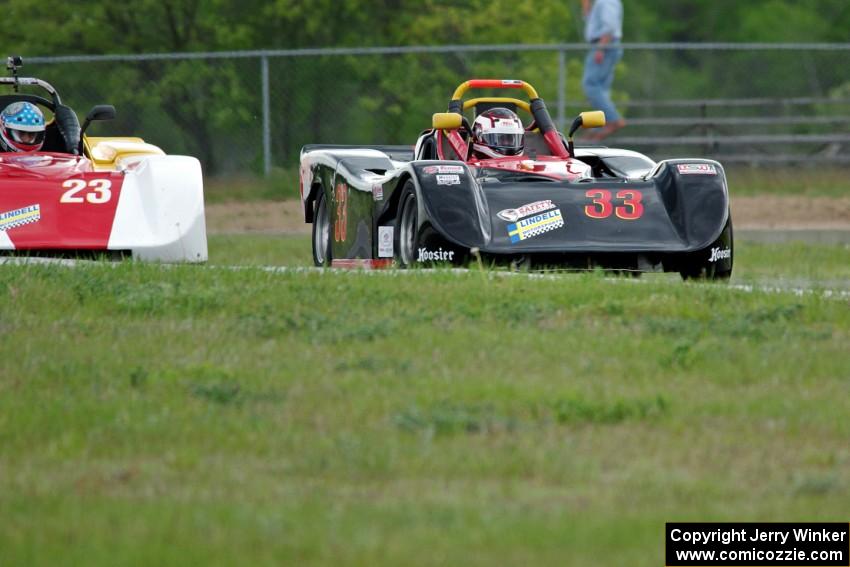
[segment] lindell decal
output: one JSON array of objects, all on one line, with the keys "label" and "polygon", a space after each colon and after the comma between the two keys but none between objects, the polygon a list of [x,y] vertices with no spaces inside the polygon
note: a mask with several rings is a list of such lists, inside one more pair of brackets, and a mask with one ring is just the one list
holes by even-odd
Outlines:
[{"label": "lindell decal", "polygon": [[508,224],[507,229],[512,243],[514,243],[537,236],[564,226],[564,222],[560,209],[554,209],[529,218],[524,219],[514,224]]},{"label": "lindell decal", "polygon": [[28,224],[40,221],[40,204],[35,204],[11,211],[0,213],[0,231],[5,231]]}]

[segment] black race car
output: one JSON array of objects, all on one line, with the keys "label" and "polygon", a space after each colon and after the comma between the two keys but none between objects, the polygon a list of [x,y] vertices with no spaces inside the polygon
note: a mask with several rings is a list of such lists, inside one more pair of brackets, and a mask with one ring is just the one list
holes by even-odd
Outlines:
[{"label": "black race car", "polygon": [[[422,133],[414,147],[307,145],[301,151],[300,180],[305,222],[313,224],[313,256],[316,266],[353,267],[408,267],[423,264],[446,263],[463,265],[475,256],[486,263],[505,264],[523,268],[600,268],[636,272],[677,271],[685,278],[729,279],[733,264],[733,237],[725,172],[719,162],[703,159],[676,159],[657,162],[635,151],[600,147],[574,147],[573,136],[577,129],[604,126],[603,112],[584,112],[575,119],[566,139],[557,131],[544,103],[530,84],[514,80],[469,80],[456,88],[447,112],[433,115],[432,128]],[[528,113],[522,154],[502,157],[483,157],[473,152],[472,128],[465,112],[481,113],[496,107]],[[524,90],[530,100],[487,97],[463,101],[463,95],[471,88]]]}]

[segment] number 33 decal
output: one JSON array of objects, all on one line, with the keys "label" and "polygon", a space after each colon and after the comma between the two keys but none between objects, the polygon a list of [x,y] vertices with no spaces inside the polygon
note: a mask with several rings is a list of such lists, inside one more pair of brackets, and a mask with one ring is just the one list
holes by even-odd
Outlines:
[{"label": "number 33 decal", "polygon": [[635,190],[623,190],[616,192],[615,198],[624,200],[622,206],[614,206],[611,201],[612,197],[611,191],[599,189],[597,190],[590,190],[585,193],[586,197],[592,199],[593,205],[586,205],[584,209],[586,216],[596,219],[603,219],[608,217],[614,212],[618,218],[626,220],[632,220],[639,219],[645,210],[642,204],[642,192]]},{"label": "number 33 decal", "polygon": [[82,179],[68,179],[61,186],[66,189],[60,200],[60,203],[80,203],[87,202],[93,204],[103,204],[109,202],[112,195],[111,188],[112,182],[108,179],[92,179],[87,182]]}]

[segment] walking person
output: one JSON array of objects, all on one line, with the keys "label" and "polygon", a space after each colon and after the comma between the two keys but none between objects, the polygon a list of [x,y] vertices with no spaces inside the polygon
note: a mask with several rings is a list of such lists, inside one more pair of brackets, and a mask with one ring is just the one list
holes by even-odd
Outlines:
[{"label": "walking person", "polygon": [[623,7],[621,0],[582,0],[582,6],[585,19],[585,39],[591,46],[585,61],[582,85],[585,93],[593,109],[602,110],[606,118],[606,126],[589,136],[588,140],[600,140],[626,125],[625,121],[617,110],[611,98],[610,93],[614,78],[616,64],[622,58],[623,52],[620,42],[622,37]]}]

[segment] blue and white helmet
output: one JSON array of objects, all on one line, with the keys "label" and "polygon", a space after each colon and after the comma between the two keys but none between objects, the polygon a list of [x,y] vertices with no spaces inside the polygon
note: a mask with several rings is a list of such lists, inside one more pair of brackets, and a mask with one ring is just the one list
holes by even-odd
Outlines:
[{"label": "blue and white helmet", "polygon": [[16,102],[7,106],[0,114],[0,150],[10,152],[27,152],[40,150],[43,144],[45,135],[45,120],[42,111],[35,105],[29,102]]}]

